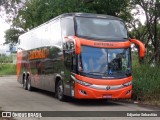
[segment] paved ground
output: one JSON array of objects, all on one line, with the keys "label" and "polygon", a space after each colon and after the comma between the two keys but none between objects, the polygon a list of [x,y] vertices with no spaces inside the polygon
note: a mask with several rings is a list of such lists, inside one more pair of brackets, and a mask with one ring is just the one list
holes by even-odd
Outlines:
[{"label": "paved ground", "polygon": [[[7,77],[0,77],[0,108],[1,106],[4,111],[141,111],[156,110],[160,110],[159,108],[155,108],[141,107],[139,105],[135,104],[120,102],[116,101],[94,100],[78,100],[70,99],[66,102],[61,102],[55,98],[53,97],[53,93],[40,90],[36,90],[32,92],[23,89],[21,85],[16,81],[16,76],[9,76]],[[99,120],[97,119],[105,120],[106,118],[105,117],[101,117],[97,118],[96,117],[92,118],[87,117],[72,117],[74,118],[66,117],[62,117],[58,119],[64,120],[76,119],[79,120],[84,120],[88,119],[93,120]],[[40,120],[51,119],[57,119],[56,117],[52,118],[40,118]],[[116,119],[114,120],[118,119],[116,118],[111,117],[106,119],[108,120],[109,119]],[[127,118],[118,118],[120,120],[125,120],[129,118]],[[16,119],[23,120],[27,120],[29,119],[27,118],[25,119],[19,118]],[[142,120],[146,120],[147,119],[143,117],[139,118]],[[131,118],[135,120],[138,118]],[[150,117],[149,119],[154,120]],[[31,117],[29,120],[32,120]],[[154,119],[158,119],[159,118],[154,118]],[[34,118],[37,119],[39,118]]]}]

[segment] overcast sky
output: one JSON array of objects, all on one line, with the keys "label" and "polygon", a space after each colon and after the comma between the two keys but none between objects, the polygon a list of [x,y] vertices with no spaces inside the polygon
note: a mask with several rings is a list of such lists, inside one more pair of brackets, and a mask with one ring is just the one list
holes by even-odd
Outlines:
[{"label": "overcast sky", "polygon": [[4,41],[4,37],[5,33],[4,34],[5,30],[9,29],[10,25],[5,22],[5,20],[0,17],[0,44],[3,44],[5,40]]}]

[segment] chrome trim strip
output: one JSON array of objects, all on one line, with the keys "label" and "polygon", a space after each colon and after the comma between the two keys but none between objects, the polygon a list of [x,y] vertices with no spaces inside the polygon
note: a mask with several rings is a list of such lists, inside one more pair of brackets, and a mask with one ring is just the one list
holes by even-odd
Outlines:
[{"label": "chrome trim strip", "polygon": [[130,86],[131,84],[132,86],[132,81],[126,83],[125,84],[112,86],[98,85],[93,85],[95,84],[88,86],[95,89],[104,90],[115,90],[119,89]]},{"label": "chrome trim strip", "polygon": [[120,89],[126,86],[121,85],[111,86],[97,85],[90,85],[92,86],[88,86],[95,89],[104,90],[113,90]]}]

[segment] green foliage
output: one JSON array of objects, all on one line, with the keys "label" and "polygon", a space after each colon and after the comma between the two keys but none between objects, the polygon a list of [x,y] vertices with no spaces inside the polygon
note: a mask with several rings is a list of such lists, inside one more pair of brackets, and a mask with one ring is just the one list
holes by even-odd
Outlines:
[{"label": "green foliage", "polygon": [[0,7],[5,7],[7,11],[8,10],[10,10],[5,12],[13,11],[11,9],[12,7],[12,9],[16,7],[14,5],[19,3],[21,0],[0,0]]},{"label": "green foliage", "polygon": [[[1,13],[0,11],[0,17],[7,16],[7,21],[9,21],[10,22],[14,16],[16,13],[17,15],[17,12],[20,7],[18,5],[20,2],[22,7],[22,0],[0,0],[0,9]],[[5,15],[3,14],[6,13]],[[3,18],[6,19],[5,17]]]},{"label": "green foliage", "polygon": [[11,28],[6,31],[5,32],[5,44],[8,44],[13,45],[17,43],[18,42],[18,38],[20,34],[25,33],[19,30],[14,28]]},{"label": "green foliage", "polygon": [[59,15],[64,13],[77,12],[86,12],[102,14],[106,14],[115,16],[119,16],[125,19],[126,20],[130,18],[131,18],[130,11],[131,10],[129,6],[129,0],[94,0],[93,2],[87,3],[83,1],[85,0],[28,0],[26,3],[24,8],[20,10],[19,11],[17,16],[14,20],[14,21],[13,25],[20,28],[23,28],[24,30],[31,29],[53,18]]},{"label": "green foliage", "polygon": [[0,76],[5,75],[15,75],[16,73],[16,65],[14,64],[0,64]]},{"label": "green foliage", "polygon": [[134,51],[133,53],[132,51],[132,63],[133,87],[133,91],[132,98],[133,100],[137,100],[147,104],[160,105],[160,79],[159,81],[160,75],[160,66],[153,66],[145,62],[142,64],[139,63],[138,58],[138,53]]},{"label": "green foliage", "polygon": [[2,55],[4,54],[0,55],[0,64],[5,63],[12,63],[13,62],[11,54],[10,56]]},{"label": "green foliage", "polygon": [[[152,67],[147,64],[139,65],[138,64],[133,66],[133,99],[143,101],[143,102],[150,101],[150,102],[159,101],[160,97],[160,79],[159,81],[160,75],[160,66],[158,66]],[[157,103],[152,103],[155,104]]]},{"label": "green foliage", "polygon": [[[12,28],[6,31],[5,39],[7,44],[9,43],[13,44],[18,42],[18,36],[23,33],[23,32],[19,30],[27,31],[59,15],[64,13],[79,12],[86,12],[91,13],[106,14],[116,16],[118,16],[122,18],[127,21],[128,21],[132,18],[130,14],[131,9],[130,0],[94,0],[91,2],[85,2],[85,0],[26,0],[21,7],[18,7],[22,9],[18,9],[17,7],[18,13],[14,18],[12,22]],[[22,3],[22,1],[11,1],[14,3]]]},{"label": "green foliage", "polygon": [[[156,54],[155,51],[156,46],[154,45],[155,43],[154,38],[153,41],[149,38],[151,36],[147,28],[147,25],[139,25],[139,27],[131,31],[131,35],[135,37],[134,38],[141,40],[145,45],[147,49],[146,50],[146,54],[145,58],[147,62],[152,62],[155,60],[152,58],[156,57],[154,55]],[[157,24],[157,39],[159,42],[160,36],[160,24]],[[153,27],[154,23],[153,25],[150,27]],[[159,60],[158,62],[160,62]]]},{"label": "green foliage", "polygon": [[[139,5],[144,11],[144,13],[146,17],[146,21],[144,25],[142,25],[140,21],[135,19],[130,22],[131,25],[133,29],[132,34],[133,35],[138,39],[140,39],[145,45],[147,49],[147,58],[148,63],[152,63],[155,62],[156,64],[160,64],[160,52],[159,47],[160,43],[160,39],[159,32],[160,34],[159,23],[160,17],[159,13],[160,5],[160,0],[132,0],[131,4]],[[141,13],[138,10],[137,14]]]}]

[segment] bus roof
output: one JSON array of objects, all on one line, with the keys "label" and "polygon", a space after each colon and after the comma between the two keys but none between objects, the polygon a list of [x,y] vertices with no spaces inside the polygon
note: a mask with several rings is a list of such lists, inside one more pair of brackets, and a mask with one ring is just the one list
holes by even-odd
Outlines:
[{"label": "bus roof", "polygon": [[121,21],[123,20],[119,18],[114,16],[101,14],[87,13],[65,13],[63,14],[62,14],[44,23],[32,29],[25,33],[24,34],[28,33],[28,32],[38,28],[48,23],[57,19],[59,19],[71,16],[73,17],[77,17],[75,16],[79,17],[77,16],[82,17],[97,18],[103,18],[117,20],[121,20]]},{"label": "bus roof", "polygon": [[[44,23],[45,24],[51,21],[61,18],[70,17],[68,16],[77,17],[75,16],[79,17],[77,16],[81,17],[85,17],[96,18],[104,18],[108,19],[121,20],[121,21],[123,20],[119,18],[114,16],[101,14],[87,13],[66,13],[62,14]],[[42,23],[40,26],[43,25]]]},{"label": "bus roof", "polygon": [[100,14],[86,13],[67,13],[63,14],[57,17],[63,18],[64,17],[71,16],[75,16],[88,17],[93,17],[96,18],[94,17],[99,18],[106,18],[110,19],[123,20],[121,19],[120,18],[109,15]]}]

